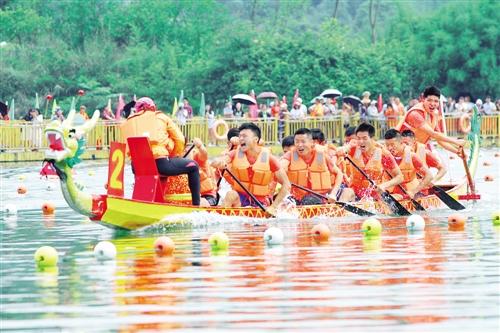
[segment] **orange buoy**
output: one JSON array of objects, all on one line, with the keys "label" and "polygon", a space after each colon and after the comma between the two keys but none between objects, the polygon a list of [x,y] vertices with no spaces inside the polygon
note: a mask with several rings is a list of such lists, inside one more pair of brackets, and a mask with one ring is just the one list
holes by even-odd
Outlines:
[{"label": "orange buoy", "polygon": [[448,224],[451,229],[463,229],[464,226],[466,221],[466,217],[464,215],[457,213],[453,214],[448,217]]},{"label": "orange buoy", "polygon": [[45,215],[49,215],[54,214],[55,208],[54,204],[49,202],[45,202],[42,206],[42,213]]},{"label": "orange buoy", "polygon": [[483,164],[483,166],[491,166],[491,162],[487,161],[484,161]]},{"label": "orange buoy", "polygon": [[494,179],[492,175],[485,175],[484,180],[484,181],[489,182],[493,181]]},{"label": "orange buoy", "polygon": [[175,245],[171,238],[170,238],[166,236],[161,236],[163,237],[159,237],[155,240],[154,247],[156,254],[160,256],[171,256],[175,249]]},{"label": "orange buoy", "polygon": [[24,185],[20,185],[17,189],[17,193],[20,194],[25,194],[27,191],[26,187]]},{"label": "orange buoy", "polygon": [[314,239],[318,242],[325,242],[329,240],[330,234],[331,233],[329,227],[324,224],[319,224],[314,226],[311,230]]}]

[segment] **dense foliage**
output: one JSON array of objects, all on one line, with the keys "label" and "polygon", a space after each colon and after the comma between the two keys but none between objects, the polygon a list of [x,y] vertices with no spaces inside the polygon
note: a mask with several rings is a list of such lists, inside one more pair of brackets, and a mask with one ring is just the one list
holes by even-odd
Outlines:
[{"label": "dense foliage", "polygon": [[0,87],[0,100],[15,100],[19,115],[34,104],[35,91],[41,96],[51,93],[67,111],[71,99],[80,88],[87,92],[80,100],[91,108],[104,106],[109,98],[115,99],[120,92],[129,100],[134,94],[152,96],[164,110],[171,110],[173,100],[183,88],[184,95],[191,98],[196,110],[201,93],[205,93],[207,102],[220,106],[231,94],[271,90],[291,98],[296,87],[307,101],[328,88],[338,88],[346,95],[359,95],[365,90],[386,96],[394,94],[406,99],[416,96],[427,84],[437,84],[448,94],[469,93],[473,96],[499,96],[500,74],[498,70],[500,2],[493,0],[451,1],[439,6],[430,0],[425,9],[418,3],[380,1],[378,9],[376,30],[372,37],[368,13],[371,0],[339,1],[338,11],[334,14],[335,0],[285,1],[236,1],[193,0],[175,1],[151,0],[141,1],[89,0],[56,1],[34,0],[2,0],[0,4],[0,73],[3,83]]}]

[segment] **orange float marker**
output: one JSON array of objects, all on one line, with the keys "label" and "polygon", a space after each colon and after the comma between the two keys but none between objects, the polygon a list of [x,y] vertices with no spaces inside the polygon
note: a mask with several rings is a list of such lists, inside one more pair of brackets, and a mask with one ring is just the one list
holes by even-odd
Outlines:
[{"label": "orange float marker", "polygon": [[173,253],[175,249],[175,245],[171,238],[170,238],[166,236],[162,236],[157,238],[154,243],[154,249],[157,255],[162,256],[171,256]]},{"label": "orange float marker", "polygon": [[464,215],[456,213],[457,214],[453,214],[448,217],[448,224],[450,229],[463,229],[466,221],[466,217]]},{"label": "orange float marker", "polygon": [[330,229],[324,224],[319,224],[314,226],[311,230],[313,237],[316,242],[324,242],[328,241],[331,233]]},{"label": "orange float marker", "polygon": [[488,182],[492,182],[494,179],[492,175],[485,175],[484,180],[484,181]]},{"label": "orange float marker", "polygon": [[45,215],[50,215],[54,214],[55,208],[54,204],[53,204],[49,202],[45,202],[42,206],[42,213]]},{"label": "orange float marker", "polygon": [[20,194],[25,194],[27,191],[26,187],[22,185],[20,185],[17,189],[17,193]]}]

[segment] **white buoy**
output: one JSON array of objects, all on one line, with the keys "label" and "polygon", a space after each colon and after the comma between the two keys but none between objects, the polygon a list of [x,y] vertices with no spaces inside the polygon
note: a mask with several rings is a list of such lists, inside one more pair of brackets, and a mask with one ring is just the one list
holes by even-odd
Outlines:
[{"label": "white buoy", "polygon": [[110,260],[115,258],[117,253],[117,252],[116,248],[114,244],[108,241],[101,241],[96,245],[94,249],[94,253],[95,257],[99,260]]},{"label": "white buoy", "polygon": [[4,213],[7,215],[16,215],[18,210],[17,209],[16,205],[12,204],[8,204],[4,206]]},{"label": "white buoy", "polygon": [[263,237],[267,244],[272,245],[277,245],[282,244],[282,243],[284,239],[284,235],[282,230],[276,227],[269,227],[265,232]]},{"label": "white buoy", "polygon": [[412,231],[423,230],[425,229],[425,220],[419,215],[417,215],[413,214],[407,218],[406,223],[407,228]]}]

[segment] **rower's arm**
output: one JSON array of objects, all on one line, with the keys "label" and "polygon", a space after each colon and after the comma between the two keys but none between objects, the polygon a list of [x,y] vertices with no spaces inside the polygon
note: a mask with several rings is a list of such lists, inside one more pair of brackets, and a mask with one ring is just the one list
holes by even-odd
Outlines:
[{"label": "rower's arm", "polygon": [[404,181],[404,177],[399,167],[397,165],[392,169],[388,170],[388,171],[393,179],[391,179],[379,185],[378,186],[381,191],[385,191],[389,188],[393,187],[400,184]]},{"label": "rower's arm", "polygon": [[458,147],[454,145],[447,142],[439,141],[437,141],[438,144],[445,149],[453,153],[458,155],[460,151],[460,147]]},{"label": "rower's arm", "polygon": [[275,178],[277,182],[281,184],[281,187],[275,199],[270,207],[275,211],[277,207],[290,192],[291,188],[291,185],[286,173],[283,168],[280,168],[279,170],[274,173],[274,178]]},{"label": "rower's arm", "polygon": [[332,162],[330,165],[331,169],[330,168],[330,172],[334,172],[336,176],[333,184],[332,189],[330,193],[333,196],[335,196],[343,180],[343,174],[342,172],[335,163]]},{"label": "rower's arm", "polygon": [[[438,181],[446,174],[447,170],[445,165],[439,161],[438,157],[434,154],[432,152],[428,152],[429,155],[430,153],[431,158],[436,160],[435,165],[438,171],[437,173],[432,180],[432,183],[434,183]],[[430,165],[429,165],[430,167],[432,166]]]},{"label": "rower's arm", "polygon": [[230,162],[231,162],[231,159],[229,155],[224,155],[220,157],[215,159],[214,159],[210,165],[215,168],[221,170],[225,169]]},{"label": "rower's arm", "polygon": [[[433,176],[429,169],[422,163],[424,162],[419,162],[421,163],[420,167],[416,170],[418,174],[423,175],[424,175],[423,179],[420,180],[417,186],[412,190],[407,193],[413,198],[414,195],[424,189],[428,187],[431,181]],[[412,158],[419,160],[416,156]]]},{"label": "rower's arm", "polygon": [[[444,134],[440,132],[435,131],[426,123],[423,124],[423,125],[419,127],[419,130],[424,132],[437,141],[444,148],[454,153],[457,153],[458,149],[464,145],[465,141],[460,139],[456,139],[451,137],[449,137]],[[447,143],[452,145],[443,145],[443,143]]]}]

